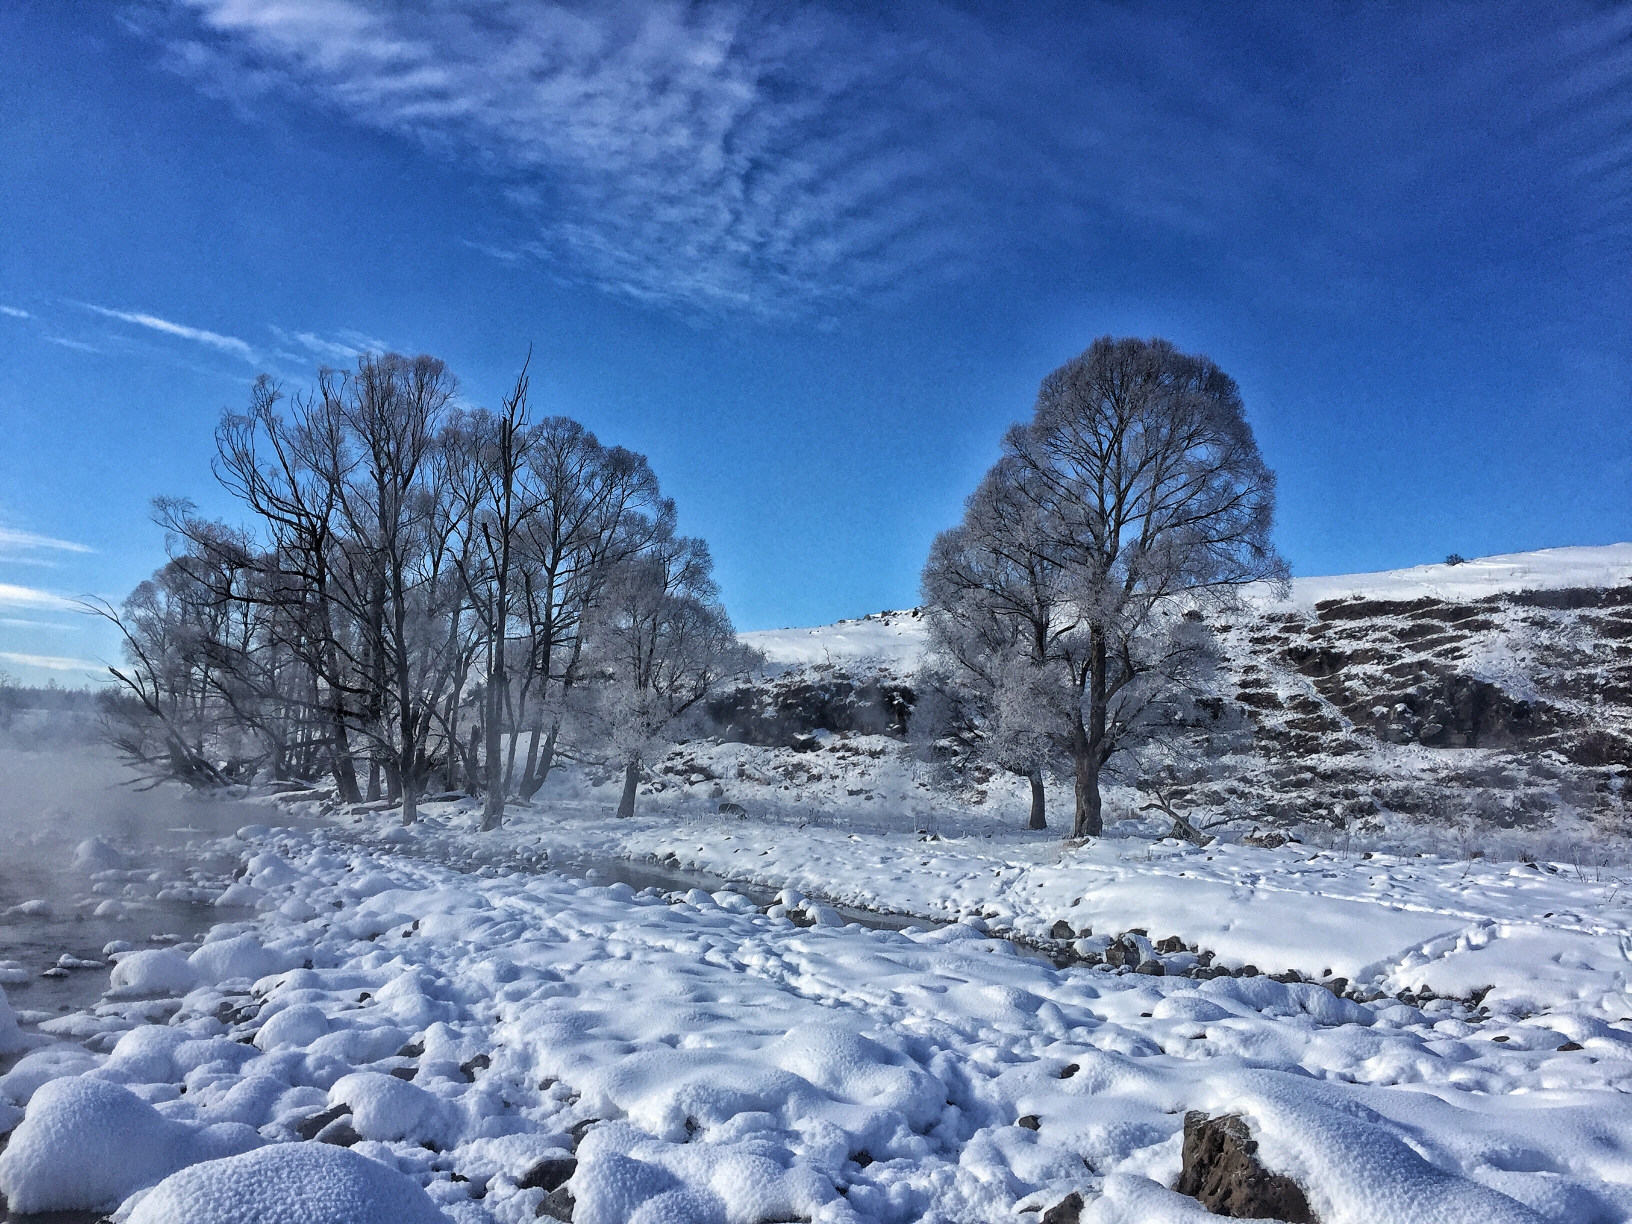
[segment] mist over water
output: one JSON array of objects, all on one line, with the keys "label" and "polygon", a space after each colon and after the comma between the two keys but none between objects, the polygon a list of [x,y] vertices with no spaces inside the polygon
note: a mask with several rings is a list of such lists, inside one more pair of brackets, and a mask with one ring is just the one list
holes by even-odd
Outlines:
[{"label": "mist over water", "polygon": [[[129,784],[131,776],[101,745],[84,744],[40,752],[0,746],[0,961],[16,962],[29,973],[27,981],[4,986],[12,1005],[19,1010],[55,1013],[92,1006],[108,986],[109,968],[70,970],[66,977],[42,977],[64,955],[105,962],[104,945],[119,939],[141,946],[161,946],[155,935],[188,941],[216,922],[238,916],[201,900],[159,900],[160,893],[193,883],[188,873],[230,873],[237,865],[229,856],[203,854],[201,844],[264,818],[265,810],[230,800],[194,798],[171,786],[141,793]],[[75,866],[76,849],[92,838],[103,842]]]}]

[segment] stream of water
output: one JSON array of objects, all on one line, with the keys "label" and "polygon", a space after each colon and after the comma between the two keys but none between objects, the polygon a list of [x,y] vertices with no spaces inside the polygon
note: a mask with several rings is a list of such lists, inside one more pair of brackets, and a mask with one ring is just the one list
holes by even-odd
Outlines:
[{"label": "stream of water", "polygon": [[[76,968],[61,976],[44,976],[65,955],[85,961],[105,962],[104,946],[117,940],[143,947],[192,940],[224,915],[205,900],[158,899],[165,886],[190,872],[230,873],[237,861],[223,854],[212,860],[200,851],[203,844],[265,816],[265,809],[231,801],[192,799],[167,790],[140,792],[129,786],[129,775],[103,748],[86,746],[67,751],[37,753],[0,748],[0,961],[14,964],[4,988],[13,1007],[22,1012],[55,1014],[94,1006],[108,985],[108,969]],[[90,861],[75,865],[76,847],[89,839],[102,839]],[[118,873],[118,878],[91,879],[97,871]]]}]

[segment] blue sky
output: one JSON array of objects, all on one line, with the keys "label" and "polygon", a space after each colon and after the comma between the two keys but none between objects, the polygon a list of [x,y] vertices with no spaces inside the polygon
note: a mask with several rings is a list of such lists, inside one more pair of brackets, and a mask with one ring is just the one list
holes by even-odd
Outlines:
[{"label": "blue sky", "polygon": [[21,678],[76,683],[117,645],[69,604],[86,593],[118,600],[164,558],[146,503],[156,494],[189,495],[211,513],[235,514],[210,477],[211,427],[264,369],[293,387],[364,348],[430,351],[450,362],[469,402],[494,404],[533,345],[535,403],[649,455],[687,530],[711,541],[727,604],[741,629],[809,624],[915,602],[919,565],[1049,371],[1101,334],[1163,335],[1232,372],[1280,486],[1279,541],[1297,574],[1344,572],[1630,536],[1632,349],[1632,10],[1600,5],[897,5],[593,4],[226,0],[80,5],[14,0],[0,8],[0,600],[0,667]]}]

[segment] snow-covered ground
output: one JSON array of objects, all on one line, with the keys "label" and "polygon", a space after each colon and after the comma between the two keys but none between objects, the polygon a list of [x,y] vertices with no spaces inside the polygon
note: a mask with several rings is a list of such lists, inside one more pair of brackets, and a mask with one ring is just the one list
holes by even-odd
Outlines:
[{"label": "snow-covered ground", "polygon": [[[1210,1218],[1174,1192],[1184,1111],[1242,1112],[1267,1166],[1297,1179],[1321,1221],[1619,1221],[1632,1217],[1632,1014],[1623,890],[1570,868],[1229,846],[1208,850],[1122,837],[1071,850],[1037,837],[924,836],[879,816],[868,837],[836,823],[763,822],[658,811],[619,823],[598,799],[557,797],[489,836],[474,832],[475,811],[438,804],[413,832],[375,811],[326,827],[246,828],[236,845],[247,867],[201,947],[123,953],[106,1003],[43,1026],[63,1041],[26,1055],[0,1081],[11,1145],[0,1158],[0,1188],[16,1211],[121,1207],[116,1219],[208,1224],[264,1194],[347,1192],[384,1170],[455,1221],[530,1221],[547,1197],[578,1221],[1030,1221],[1074,1190],[1088,1199],[1083,1219],[1129,1222]],[[839,901],[962,921],[899,932],[869,930],[792,891],[767,912],[739,892],[664,893],[500,866],[456,871],[474,849],[489,861],[655,859]],[[990,933],[1007,931],[1089,959],[1133,927],[1147,972],[1049,963]],[[340,1139],[372,1165],[320,1152]],[[1259,975],[1208,975],[1251,960]],[[0,1023],[0,1044],[35,1040]],[[1327,983],[1269,979],[1287,968]]]},{"label": "snow-covered ground", "polygon": [[768,663],[781,666],[809,666],[863,662],[892,667],[912,667],[922,653],[925,637],[924,624],[918,610],[884,611],[826,626],[745,632],[739,635],[742,641],[763,653]]},{"label": "snow-covered ground", "polygon": [[[796,749],[699,740],[679,746],[643,785],[636,818],[615,820],[616,783],[566,767],[497,833],[481,834],[473,801],[430,803],[411,831],[396,813],[259,797],[264,823],[194,851],[172,881],[96,859],[98,845],[81,846],[87,906],[136,919],[151,896],[214,896],[220,925],[174,948],[110,945],[110,990],[97,1006],[62,1016],[0,1005],[0,1190],[12,1211],[109,1210],[129,1224],[223,1224],[230,1220],[515,1222],[568,1216],[580,1224],[908,1221],[1035,1223],[1074,1191],[1100,1224],[1213,1219],[1174,1191],[1186,1110],[1244,1116],[1266,1167],[1297,1180],[1322,1224],[1464,1221],[1632,1222],[1632,915],[1626,883],[1606,859],[1528,862],[1512,856],[1548,843],[1524,827],[1459,843],[1441,822],[1335,830],[1278,845],[1165,841],[1131,790],[1108,793],[1109,836],[1083,846],[1023,830],[1024,782],[999,774],[949,794],[891,738],[819,732]],[[1289,610],[1329,599],[1466,599],[1524,589],[1619,585],[1632,575],[1632,546],[1617,544],[1294,583]],[[911,671],[924,643],[920,617],[896,611],[814,629],[744,635],[785,672]],[[1463,756],[1414,744],[1378,744],[1390,775]],[[898,931],[845,920],[864,911],[894,915]],[[18,983],[45,966],[5,963],[0,983]]]},{"label": "snow-covered ground", "polygon": [[1572,546],[1470,559],[1454,565],[1432,564],[1375,573],[1294,578],[1288,598],[1279,599],[1266,589],[1249,590],[1249,599],[1265,608],[1311,608],[1316,602],[1332,599],[1360,598],[1403,601],[1427,597],[1445,600],[1464,600],[1517,591],[1615,587],[1632,580],[1632,542],[1599,546]]}]

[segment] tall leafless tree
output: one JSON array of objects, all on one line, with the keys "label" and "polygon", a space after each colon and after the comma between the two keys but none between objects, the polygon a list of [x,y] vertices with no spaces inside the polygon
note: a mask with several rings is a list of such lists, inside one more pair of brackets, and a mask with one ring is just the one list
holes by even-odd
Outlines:
[{"label": "tall leafless tree", "polygon": [[[128,665],[115,671],[128,697],[110,704],[109,733],[144,774],[212,786],[267,770],[276,778],[332,772],[342,802],[361,800],[356,759],[369,762],[368,798],[402,802],[404,822],[414,821],[420,797],[438,776],[486,795],[486,826],[497,827],[512,789],[519,742],[529,739],[520,793],[530,799],[559,754],[599,761],[607,754],[583,733],[560,742],[575,687],[593,672],[592,691],[604,697],[623,683],[654,698],[647,737],[658,736],[699,699],[736,643],[710,584],[706,548],[675,537],[675,513],[643,456],[603,444],[568,417],[529,419],[527,366],[499,412],[453,408],[454,379],[434,357],[362,356],[353,371],[320,370],[314,390],[288,398],[266,377],[256,383],[247,412],[226,414],[217,432],[216,476],[253,514],[248,529],[202,519],[190,503],[170,498],[155,503],[172,559],[121,607],[98,606],[126,635]],[[634,674],[620,666],[619,633],[651,652]],[[636,598],[660,574],[658,604]],[[458,723],[471,710],[468,746]]]},{"label": "tall leafless tree", "polygon": [[605,447],[580,424],[562,416],[543,420],[530,456],[529,480],[537,486],[545,508],[522,525],[521,546],[524,558],[522,607],[527,622],[528,650],[517,705],[527,713],[528,747],[519,793],[530,799],[547,777],[555,756],[567,699],[582,672],[585,620],[599,604],[607,582],[623,563],[674,535],[674,502],[661,496],[658,483],[645,457],[619,447]]}]

